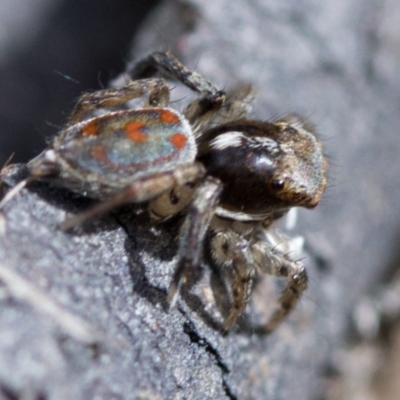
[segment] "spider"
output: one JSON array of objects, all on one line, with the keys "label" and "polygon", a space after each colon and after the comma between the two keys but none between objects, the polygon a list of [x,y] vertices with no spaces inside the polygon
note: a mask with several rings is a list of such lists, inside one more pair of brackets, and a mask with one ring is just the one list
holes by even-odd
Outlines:
[{"label": "spider", "polygon": [[[180,289],[191,269],[200,263],[205,241],[209,239],[211,258],[216,265],[231,269],[231,305],[222,329],[229,332],[243,312],[249,300],[258,271],[286,279],[287,283],[280,296],[279,305],[264,328],[266,332],[271,331],[293,310],[307,287],[307,273],[301,262],[293,260],[268,241],[266,235],[273,221],[283,216],[293,207],[313,208],[318,204],[325,189],[327,164],[322,152],[321,145],[309,124],[293,114],[272,123],[249,118],[253,93],[250,86],[243,85],[230,93],[225,93],[200,74],[190,70],[169,53],[155,52],[138,62],[130,72],[130,81],[123,87],[84,94],[78,101],[66,126],[45,151],[28,163],[31,178],[48,180],[75,192],[101,201],[92,208],[65,221],[62,227],[68,229],[126,203],[146,203],[152,219],[162,221],[179,214],[184,216],[179,238],[178,262],[166,297],[172,306],[176,302]],[[165,79],[173,79],[199,95],[180,112],[169,106],[170,89]],[[138,98],[145,100],[144,107],[134,108],[123,107],[125,103]]]}]

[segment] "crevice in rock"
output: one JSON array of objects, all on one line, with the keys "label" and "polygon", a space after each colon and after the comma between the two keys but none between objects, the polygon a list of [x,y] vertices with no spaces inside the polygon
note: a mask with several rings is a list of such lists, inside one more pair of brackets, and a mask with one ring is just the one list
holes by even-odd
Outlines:
[{"label": "crevice in rock", "polygon": [[208,342],[206,338],[200,336],[196,330],[192,322],[189,321],[184,323],[183,328],[184,331],[188,336],[191,342],[194,343],[200,347],[202,347],[216,360],[216,364],[221,371],[222,379],[222,387],[227,397],[231,400],[238,400],[237,396],[232,392],[230,386],[226,380],[226,376],[231,372],[227,366],[223,361],[221,356],[217,350]]}]

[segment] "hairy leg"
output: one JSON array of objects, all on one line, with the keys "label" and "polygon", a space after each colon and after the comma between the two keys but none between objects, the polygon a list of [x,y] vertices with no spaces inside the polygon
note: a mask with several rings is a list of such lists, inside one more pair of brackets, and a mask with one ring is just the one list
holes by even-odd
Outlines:
[{"label": "hairy leg", "polygon": [[88,210],[74,216],[63,222],[61,226],[62,230],[67,230],[84,223],[106,213],[112,209],[127,203],[140,203],[148,201],[177,186],[181,186],[189,182],[193,182],[202,178],[205,172],[204,167],[200,164],[196,164],[183,165],[172,170],[156,173],[146,177],[137,180],[120,191],[110,198],[96,205]]},{"label": "hairy leg", "polygon": [[185,280],[185,275],[189,269],[195,267],[199,264],[201,255],[203,251],[203,244],[206,233],[218,202],[222,187],[220,182],[213,178],[207,178],[194,194],[194,199],[188,210],[187,215],[181,230],[179,245],[179,260],[168,293],[168,300],[172,307],[177,299],[181,285]]},{"label": "hairy leg", "polygon": [[201,99],[194,102],[189,105],[183,113],[188,119],[191,124],[204,124],[210,120],[221,108],[225,101],[226,96],[224,91],[220,90],[210,81],[200,74],[189,69],[170,53],[160,52],[154,52],[138,62],[130,72],[131,79],[138,79],[151,77],[158,73],[163,77],[170,78],[180,82],[192,90],[203,95]]},{"label": "hairy leg", "polygon": [[152,107],[163,107],[168,106],[169,100],[169,89],[167,83],[162,79],[156,77],[151,79],[143,79],[128,82],[125,86],[115,89],[106,89],[82,95],[71,114],[69,121],[69,125],[82,121],[91,111],[98,109],[118,106],[136,98],[140,98],[149,92],[149,97],[148,104]]},{"label": "hairy leg", "polygon": [[302,263],[292,260],[286,255],[282,253],[275,247],[264,241],[260,241],[252,246],[254,259],[257,266],[265,273],[278,277],[286,279],[287,283],[279,298],[279,307],[272,315],[270,319],[265,326],[263,330],[269,332],[275,329],[297,305],[302,295],[308,287],[308,280],[306,271]]}]

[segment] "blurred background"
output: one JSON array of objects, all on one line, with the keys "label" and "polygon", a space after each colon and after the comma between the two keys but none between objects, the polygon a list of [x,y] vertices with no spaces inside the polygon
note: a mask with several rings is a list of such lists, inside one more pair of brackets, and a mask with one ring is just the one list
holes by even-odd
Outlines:
[{"label": "blurred background", "polygon": [[105,0],[1,0],[0,7],[0,165],[14,152],[14,162],[26,162],[43,149],[47,138],[55,134],[65,122],[76,100],[84,91],[98,89],[105,87],[111,78],[122,72],[133,36],[144,20],[151,8],[157,4],[157,0],[119,0],[111,3]]}]

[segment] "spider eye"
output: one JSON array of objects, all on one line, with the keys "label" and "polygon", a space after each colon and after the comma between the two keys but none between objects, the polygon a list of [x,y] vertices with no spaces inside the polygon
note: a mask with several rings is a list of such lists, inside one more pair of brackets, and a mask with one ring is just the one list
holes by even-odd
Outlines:
[{"label": "spider eye", "polygon": [[274,190],[278,191],[284,189],[285,185],[285,180],[281,179],[272,180],[272,181],[270,185],[271,189]]},{"label": "spider eye", "polygon": [[172,190],[169,195],[169,199],[171,204],[173,205],[177,205],[178,204],[180,199],[179,198],[174,191],[175,190]]}]

